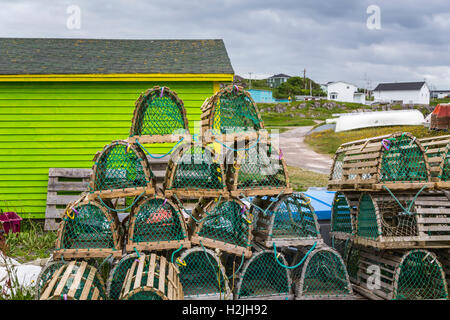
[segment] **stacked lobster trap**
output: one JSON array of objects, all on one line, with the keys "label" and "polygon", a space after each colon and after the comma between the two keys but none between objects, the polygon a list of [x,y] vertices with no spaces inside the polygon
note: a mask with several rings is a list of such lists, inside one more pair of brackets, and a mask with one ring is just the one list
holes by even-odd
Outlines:
[{"label": "stacked lobster trap", "polygon": [[[445,273],[442,268],[449,264],[447,254],[434,254],[450,249],[450,194],[447,173],[450,169],[449,160],[450,135],[421,139],[417,139],[409,133],[395,133],[391,135],[372,138],[346,143],[340,146],[336,152],[329,179],[328,189],[336,191],[332,207],[331,232],[333,247],[341,253],[347,266],[350,279],[357,289],[373,298],[392,299],[448,299],[448,291]],[[372,282],[374,270],[381,272],[381,280],[375,288]]]},{"label": "stacked lobster trap", "polygon": [[[92,174],[87,192],[78,200],[68,205],[58,230],[58,237],[53,257],[39,277],[36,295],[38,299],[121,299],[126,300],[219,299],[304,299],[351,298],[352,292],[347,271],[340,254],[323,243],[318,222],[310,200],[300,193],[294,193],[290,185],[286,163],[276,143],[266,132],[257,107],[248,92],[237,86],[227,86],[206,100],[202,107],[202,123],[200,136],[190,135],[183,101],[169,88],[156,86],[143,93],[136,102],[129,139],[112,141],[95,155]],[[170,155],[162,187],[157,186],[147,155],[153,158],[161,158]],[[165,155],[152,155],[145,147],[150,144],[165,145],[172,149]],[[195,200],[193,210],[186,209]]]}]

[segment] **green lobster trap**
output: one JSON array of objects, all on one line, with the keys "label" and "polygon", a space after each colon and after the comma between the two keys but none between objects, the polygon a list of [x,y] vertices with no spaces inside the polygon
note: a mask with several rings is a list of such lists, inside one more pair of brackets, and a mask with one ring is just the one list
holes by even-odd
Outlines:
[{"label": "green lobster trap", "polygon": [[175,195],[180,198],[191,198],[228,196],[228,191],[225,182],[225,172],[223,164],[219,160],[213,150],[207,146],[187,143],[181,145],[172,153],[167,167],[165,180],[163,185],[165,195],[169,197]]},{"label": "green lobster trap", "polygon": [[207,247],[238,255],[242,255],[248,258],[252,255],[251,247],[252,233],[252,221],[249,210],[240,200],[235,198],[225,199],[220,198],[213,199],[205,198],[201,198],[192,212],[192,216],[189,220],[190,239],[193,244],[201,245],[200,243]]},{"label": "green lobster trap", "polygon": [[132,264],[139,258],[137,253],[125,254],[121,259],[116,261],[112,269],[106,282],[106,288],[107,296],[109,300],[119,300],[123,285],[127,274],[129,269],[130,269]]},{"label": "green lobster trap", "polygon": [[447,284],[449,294],[450,292],[450,249],[441,249],[436,251],[436,255],[437,255],[439,260],[442,264],[443,268],[446,278]]},{"label": "green lobster trap", "polygon": [[296,193],[289,195],[283,195],[276,200],[266,196],[262,197],[255,197],[252,202],[252,207],[251,212],[254,217],[254,225],[253,229],[254,241],[263,245],[268,248],[275,246],[281,247],[286,246],[300,246],[318,244],[322,244],[323,240],[321,236],[318,221],[310,200],[300,193]]},{"label": "green lobster trap", "polygon": [[337,239],[346,240],[352,237],[356,229],[356,220],[357,208],[359,201],[360,193],[352,192],[336,192],[332,205],[331,212],[331,228],[330,235],[333,240]]},{"label": "green lobster trap", "polygon": [[232,299],[232,295],[229,286],[224,267],[218,255],[212,250],[201,247],[194,247],[184,251],[175,261],[180,271],[179,275],[183,290],[185,300],[225,300]]},{"label": "green lobster trap", "polygon": [[227,185],[231,195],[236,197],[245,196],[268,195],[277,195],[281,193],[289,194],[293,191],[290,185],[286,163],[281,153],[269,142],[256,140],[251,141],[247,140],[236,141],[226,158],[227,164]]},{"label": "green lobster trap", "polygon": [[202,135],[206,142],[211,142],[217,139],[223,141],[238,138],[243,134],[251,134],[251,137],[255,138],[259,135],[259,131],[265,128],[256,104],[249,93],[239,86],[232,85],[223,88],[211,97],[206,99],[201,108],[202,112],[201,118],[202,122]]},{"label": "green lobster trap", "polygon": [[113,198],[149,195],[155,194],[155,183],[153,174],[146,156],[139,145],[120,140],[116,140],[110,144],[105,146],[103,150],[95,155],[92,175],[89,185],[90,190],[89,199],[93,200],[98,197],[101,201],[106,198]]},{"label": "green lobster trap", "polygon": [[450,135],[444,135],[446,136],[441,136],[425,138],[419,139],[426,151],[426,153],[430,167],[431,178],[438,188],[450,188]]},{"label": "green lobster trap", "polygon": [[337,251],[331,248],[325,246],[323,247],[300,247],[297,251],[293,259],[293,264],[291,267],[291,275],[294,282],[295,292],[295,298],[299,300],[312,299],[348,299],[353,297],[353,293],[352,288],[344,261]]},{"label": "green lobster trap", "polygon": [[[384,299],[407,300],[415,300],[448,299],[448,289],[443,268],[435,254],[427,250],[418,249],[412,250],[391,250],[377,251],[373,249],[360,247],[360,251],[358,275],[360,279],[360,286],[378,296]],[[378,270],[380,275],[379,282],[373,280],[375,275]]]},{"label": "green lobster trap", "polygon": [[336,152],[329,178],[328,185],[328,190],[343,191],[345,190],[350,191],[355,190],[376,191],[384,188],[404,190],[413,189],[419,189],[425,186],[430,187],[434,186],[430,179],[430,167],[423,147],[419,140],[409,133],[394,133],[394,134],[355,141],[342,144]]},{"label": "green lobster trap", "polygon": [[41,271],[37,278],[35,286],[35,300],[40,300],[40,297],[43,291],[42,289],[55,273],[58,270],[65,264],[69,263],[68,262],[61,260],[54,261],[51,257],[45,265],[41,270]]},{"label": "green lobster trap", "polygon": [[290,272],[285,266],[287,264],[284,256],[281,252],[278,256],[271,250],[262,250],[255,253],[250,259],[246,261],[239,275],[234,297],[236,299],[287,300],[292,300],[294,297]]},{"label": "green lobster trap", "polygon": [[179,207],[170,200],[158,195],[150,198],[145,198],[135,204],[131,209],[126,248],[127,252],[131,252],[135,250],[142,251],[163,250],[179,248],[181,244],[185,248],[189,248],[190,246],[186,224],[182,213]]},{"label": "green lobster trap", "polygon": [[72,262],[62,264],[48,279],[42,287],[39,300],[106,300],[106,292],[103,281],[96,268],[90,265],[85,261],[70,261]]},{"label": "green lobster trap", "polygon": [[121,256],[122,252],[122,232],[120,223],[116,213],[110,211],[104,206],[94,201],[83,200],[67,206],[64,216],[59,226],[57,233],[57,238],[53,257],[56,261],[62,257],[65,259],[82,258],[105,258],[110,256],[117,257]]},{"label": "green lobster trap", "polygon": [[177,142],[181,139],[185,139],[190,136],[189,133],[188,122],[183,102],[174,91],[167,87],[162,87],[156,86],[141,94],[136,102],[130,132],[129,142],[133,143],[137,140],[141,143],[154,143]]},{"label": "green lobster trap", "polygon": [[126,274],[120,296],[120,300],[183,300],[183,289],[179,279],[179,271],[177,267],[163,256],[159,256],[153,253],[148,255],[140,254],[138,258],[134,260]]}]

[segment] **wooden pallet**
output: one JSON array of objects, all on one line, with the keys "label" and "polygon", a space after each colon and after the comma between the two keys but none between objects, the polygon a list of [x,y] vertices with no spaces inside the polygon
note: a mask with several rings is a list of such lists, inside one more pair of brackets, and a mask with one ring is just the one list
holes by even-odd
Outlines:
[{"label": "wooden pallet", "polygon": [[145,300],[145,293],[152,293],[154,294],[163,300],[183,300],[183,289],[179,279],[179,271],[177,267],[163,256],[159,256],[154,253],[150,254],[151,255],[140,254],[139,258],[135,260],[128,271],[121,291],[120,298],[122,300],[127,300],[141,296]]},{"label": "wooden pallet", "polygon": [[[412,134],[399,132],[391,135],[387,135],[345,143],[340,146],[336,152],[333,160],[332,169],[329,176],[328,189],[336,191],[373,191],[382,190],[384,186],[394,189],[402,190],[419,189],[425,185],[432,187],[433,185],[430,179],[430,169],[424,149],[420,142]],[[381,178],[381,172],[383,157],[385,150],[383,146],[383,140],[398,137],[402,135],[408,137],[411,141],[409,148],[419,149],[424,156],[421,162],[425,167],[426,177],[424,180],[410,181],[383,181]],[[405,159],[405,163],[408,163],[408,159]]]},{"label": "wooden pallet", "polygon": [[435,184],[437,188],[443,188],[450,189],[450,181],[443,180],[442,177],[445,167],[447,171],[448,169],[450,153],[450,135],[444,135],[442,136],[432,137],[419,139],[426,152],[430,166],[431,179]]}]

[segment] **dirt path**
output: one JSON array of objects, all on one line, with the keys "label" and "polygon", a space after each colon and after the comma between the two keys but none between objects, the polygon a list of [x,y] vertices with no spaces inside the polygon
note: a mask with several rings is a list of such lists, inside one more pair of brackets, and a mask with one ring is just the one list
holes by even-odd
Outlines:
[{"label": "dirt path", "polygon": [[310,131],[312,127],[310,126],[306,126],[304,127],[298,127],[280,134],[280,147],[288,165],[291,166],[303,168],[312,171],[325,174],[329,174],[332,163],[332,159],[330,156],[319,154],[310,149],[308,145],[304,141],[306,133]]}]

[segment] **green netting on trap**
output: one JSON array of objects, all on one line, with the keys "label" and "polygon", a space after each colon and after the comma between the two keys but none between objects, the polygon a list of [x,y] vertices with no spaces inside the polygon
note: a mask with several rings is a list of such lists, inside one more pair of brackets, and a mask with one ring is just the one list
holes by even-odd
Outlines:
[{"label": "green netting on trap", "polygon": [[413,250],[408,253],[398,268],[397,272],[399,272],[394,294],[394,299],[405,300],[441,299],[448,299],[447,285],[442,267],[435,255],[423,250]]},{"label": "green netting on trap", "polygon": [[331,231],[334,232],[340,232],[349,234],[353,233],[351,209],[346,197],[343,193],[337,192],[334,199],[332,206],[332,210]]},{"label": "green netting on trap", "polygon": [[[262,251],[253,255],[253,257],[245,263],[242,271],[237,289],[237,294],[238,298],[254,298],[265,296],[286,296],[290,294],[292,285],[288,270],[276,261],[273,251]],[[286,265],[286,261],[283,255],[281,253],[278,259]]]},{"label": "green netting on trap", "polygon": [[347,262],[347,270],[349,277],[353,282],[357,282],[358,280],[358,274],[359,266],[360,254],[359,250],[352,245],[351,245],[348,253]]},{"label": "green netting on trap", "polygon": [[344,239],[337,239],[333,236],[331,236],[331,240],[332,248],[336,250],[343,259],[345,264],[347,261],[351,248],[351,243],[352,245],[350,238]]},{"label": "green netting on trap", "polygon": [[101,205],[94,202],[77,204],[72,210],[72,215],[66,215],[61,223],[56,244],[56,250],[73,249],[107,249],[118,250],[120,233],[117,217],[107,212]]},{"label": "green netting on trap", "polygon": [[377,221],[377,217],[375,207],[371,197],[367,194],[363,194],[360,200],[358,213],[357,224],[357,235],[363,237],[371,239],[377,239],[381,234]]},{"label": "green netting on trap", "polygon": [[133,253],[125,256],[120,260],[116,262],[115,266],[110,273],[107,283],[107,295],[110,300],[118,300],[128,271],[137,258],[137,253]]},{"label": "green netting on trap", "polygon": [[223,242],[237,246],[247,248],[250,244],[250,222],[246,207],[239,201],[233,199],[231,200],[224,200],[216,202],[213,200],[205,205],[204,212],[205,216],[203,221],[199,225],[197,235],[200,237]]},{"label": "green netting on trap", "polygon": [[184,133],[188,128],[187,120],[183,103],[176,93],[165,87],[156,87],[147,90],[145,94],[140,96],[136,104],[130,132],[130,136],[153,135],[168,135],[176,133]]},{"label": "green netting on trap", "polygon": [[424,151],[417,142],[408,135],[402,135],[385,139],[391,142],[384,142],[382,149],[382,155],[380,173],[380,181],[421,181],[425,182],[429,180],[429,170],[427,167],[427,162]]},{"label": "green netting on trap", "polygon": [[338,152],[335,157],[333,166],[332,171],[331,180],[341,180],[343,177],[343,167],[345,155],[345,152]]},{"label": "green netting on trap", "polygon": [[225,298],[230,294],[228,285],[228,281],[225,277],[225,272],[223,266],[219,264],[219,260],[213,251],[196,247],[185,251],[176,262],[181,261],[184,263],[182,264],[177,263],[180,271],[179,276],[184,292],[184,298],[199,299],[210,297],[217,299],[221,299]]},{"label": "green netting on trap", "polygon": [[171,202],[163,198],[148,198],[140,202],[132,209],[131,224],[129,231],[130,240],[134,243],[140,243],[144,242],[151,243],[165,241],[185,240],[187,236],[186,228],[184,224],[182,214]]},{"label": "green netting on trap", "polygon": [[450,146],[448,146],[448,151],[446,154],[444,153],[441,166],[442,166],[442,172],[440,176],[440,179],[443,181],[450,181]]},{"label": "green netting on trap", "polygon": [[[346,296],[352,294],[351,285],[349,281],[346,268],[342,259],[337,252],[331,249],[323,248],[325,249],[317,249],[310,252],[303,264],[296,268],[292,269],[292,277],[296,282],[296,294],[300,297],[305,297],[312,296],[325,298],[330,297]],[[294,260],[294,266],[305,258],[305,254],[300,252]]]},{"label": "green netting on trap", "polygon": [[260,143],[254,141],[246,146],[246,151],[239,148],[234,149],[239,151],[235,152],[235,164],[227,166],[228,173],[227,174],[231,179],[230,184],[232,184],[234,189],[242,190],[249,189],[260,189],[261,187],[276,188],[283,188],[287,187],[287,173],[282,159],[282,155],[274,148],[270,144]]},{"label": "green netting on trap", "polygon": [[152,291],[145,291],[144,290],[134,293],[127,298],[126,300],[164,300],[159,295]]},{"label": "green netting on trap", "polygon": [[44,286],[51,278],[55,272],[61,268],[67,262],[61,261],[49,261],[42,269],[36,281],[35,290],[35,300],[39,300]]},{"label": "green netting on trap", "polygon": [[145,155],[138,145],[128,144],[123,141],[116,141],[105,147],[97,158],[93,169],[94,173],[94,179],[91,191],[112,190],[129,188],[146,187],[153,177]]},{"label": "green netting on trap", "polygon": [[175,158],[173,170],[175,170],[172,180],[168,182],[167,189],[188,189],[195,190],[199,189],[220,190],[225,188],[225,181],[224,181],[222,169],[218,161],[216,161],[214,154],[210,148],[195,144],[197,145],[182,145],[173,155]]}]

